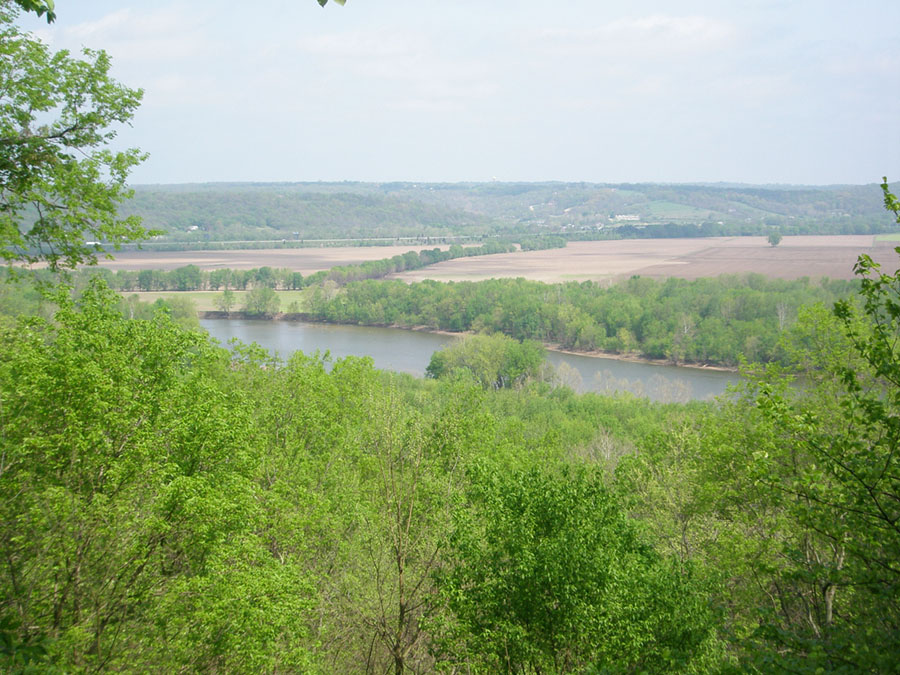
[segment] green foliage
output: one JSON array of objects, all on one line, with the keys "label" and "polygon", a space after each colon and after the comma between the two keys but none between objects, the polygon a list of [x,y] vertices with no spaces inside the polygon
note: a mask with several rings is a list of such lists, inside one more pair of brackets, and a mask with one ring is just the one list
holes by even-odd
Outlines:
[{"label": "green foliage", "polygon": [[165,299],[160,298],[153,303],[148,303],[141,301],[138,295],[134,294],[126,298],[119,300],[119,307],[123,315],[131,319],[151,320],[158,314],[165,314],[171,318],[174,323],[187,330],[200,330],[196,304],[190,299],[181,297],[172,297]]},{"label": "green foliage", "polygon": [[273,289],[267,286],[261,286],[252,289],[246,294],[244,311],[251,316],[270,317],[277,313],[280,305],[280,299]]},{"label": "green foliage", "polygon": [[457,622],[451,632],[455,653],[449,662],[465,663],[487,672],[686,672],[703,663],[715,648],[713,621],[702,592],[688,568],[676,566],[656,555],[639,537],[634,527],[597,475],[584,471],[564,471],[558,475],[535,470],[510,475],[490,473],[477,479],[471,491],[472,507],[459,513],[452,546],[453,565],[439,576],[439,585]]},{"label": "green foliage", "polygon": [[[617,537],[615,570],[637,572],[647,594],[665,591],[665,598],[632,611],[612,603],[619,628],[641,643],[645,632],[668,644],[680,634],[689,642],[706,632],[706,614],[688,611],[687,599],[697,590],[686,568],[677,572],[638,540],[611,496],[602,491],[598,478],[550,478],[569,463],[611,465],[637,437],[664,424],[676,410],[629,399],[582,396],[538,384],[512,389],[484,389],[467,377],[425,381],[377,372],[366,358],[335,362],[297,354],[283,364],[256,347],[237,346],[230,356],[174,324],[170,312],[119,298],[103,288],[99,274],[75,301],[62,292],[55,321],[24,319],[3,332],[0,366],[0,540],[6,560],[0,579],[0,664],[42,671],[117,670],[330,671],[436,670],[449,663],[496,663],[493,647],[466,627],[438,584],[463,572],[461,549],[447,539],[464,516],[486,528],[488,484],[472,476],[526,476],[535,466],[554,467],[521,490],[518,506],[547,520],[571,510],[574,519],[560,520],[560,541],[538,548],[548,556],[575,545],[576,521],[596,516],[598,530]],[[503,360],[509,382],[530,361]],[[647,648],[648,658],[680,663],[677,649],[666,656]],[[678,630],[661,622],[663,605],[679,620]],[[532,352],[507,338],[487,338],[515,351]],[[530,516],[510,532],[526,533],[534,524]],[[637,542],[628,556],[618,556],[628,542]],[[531,602],[527,585],[516,602]],[[572,617],[583,624],[585,604]],[[552,563],[572,571],[566,558]],[[547,644],[532,631],[533,645]],[[507,509],[504,523],[516,522]]]},{"label": "green foliage", "polygon": [[884,177],[881,186],[884,198],[884,206],[886,210],[893,214],[899,224],[900,222],[900,200],[898,200],[896,196],[891,193],[886,177]]},{"label": "green foliage", "polygon": [[46,15],[46,19],[48,23],[52,23],[56,18],[54,0],[14,0],[14,2],[26,11],[35,12],[39,17]]},{"label": "green foliage", "polygon": [[215,303],[219,310],[226,313],[229,313],[235,305],[236,301],[234,293],[231,289],[225,289],[222,294],[215,299]]},{"label": "green foliage", "polygon": [[[900,329],[900,276],[882,273],[867,256],[861,256],[855,270],[862,276],[861,310],[845,300],[834,305],[838,348],[813,355],[821,370],[812,374],[811,387],[798,396],[760,383],[757,404],[779,439],[770,461],[776,468],[766,482],[796,499],[789,513],[796,524],[810,532],[794,563],[798,574],[822,590],[807,613],[808,619],[772,622],[769,638],[789,649],[786,664],[802,660],[808,668],[834,669],[847,663],[860,670],[886,670],[900,647],[900,572],[896,564],[900,557],[900,475],[897,457],[900,452],[900,357],[896,340]],[[815,564],[809,563],[809,548],[815,549]]]},{"label": "green foliage", "polygon": [[344,323],[389,324],[411,327],[421,326],[450,331],[500,332],[518,340],[529,339],[554,343],[565,349],[636,353],[647,358],[737,366],[743,357],[750,361],[771,361],[785,358],[778,344],[779,335],[789,326],[799,306],[817,301],[832,301],[850,293],[855,285],[845,281],[771,280],[758,275],[688,281],[679,279],[658,280],[635,278],[609,287],[589,282],[551,285],[522,279],[496,279],[477,282],[441,283],[426,281],[409,285],[399,281],[366,281],[350,283],[340,291],[315,290],[307,309],[314,318]]},{"label": "green foliage", "polygon": [[871,311],[888,303],[879,290],[865,315],[849,304],[839,305],[833,314],[820,307],[802,313],[786,348],[797,364],[787,372],[772,366],[755,374],[746,392],[710,416],[639,442],[637,453],[622,460],[616,475],[621,493],[631,499],[631,512],[646,524],[662,548],[697,564],[719,581],[712,601],[723,609],[723,629],[744,672],[892,672],[898,647],[898,583],[896,565],[900,550],[896,527],[898,487],[896,477],[898,385],[892,379],[898,353],[885,350],[896,339],[896,324],[880,334]]},{"label": "green foliage", "polygon": [[429,653],[430,633],[424,626],[440,609],[429,574],[443,562],[443,542],[469,457],[492,442],[492,424],[481,409],[482,391],[466,384],[442,383],[441,396],[428,394],[420,381],[377,373],[368,359],[339,360],[329,372],[321,359],[296,353],[287,364],[278,364],[257,349],[241,348],[230,372],[234,386],[246,392],[257,423],[256,443],[265,457],[260,473],[272,547],[278,556],[294,555],[316,580],[319,601],[313,637],[323,670],[342,672],[383,671],[400,663],[409,670],[428,671],[433,661]]},{"label": "green foliage", "polygon": [[502,334],[468,336],[433,354],[426,371],[427,377],[440,378],[464,370],[483,387],[496,389],[521,386],[529,380],[537,377],[544,359],[543,348],[535,342],[529,341],[519,342]]},{"label": "green foliage", "polygon": [[792,537],[777,499],[762,484],[771,469],[760,460],[771,447],[770,428],[760,423],[752,408],[743,405],[697,411],[637,439],[635,450],[621,459],[615,471],[615,487],[634,519],[641,523],[659,551],[693,566],[699,575],[710,581],[709,603],[719,614],[720,636],[728,642],[732,665],[749,652],[768,654],[772,647],[751,640],[761,622],[761,614],[780,600],[792,604],[787,597],[795,588],[789,574],[780,575],[785,568],[784,552],[795,543],[784,543]]},{"label": "green foliage", "polygon": [[767,240],[769,244],[773,247],[778,246],[782,239],[781,233],[776,231],[772,231],[767,236]]},{"label": "green foliage", "polygon": [[[115,135],[114,125],[130,121],[142,95],[119,84],[109,77],[110,59],[104,51],[83,50],[83,59],[72,58],[67,51],[52,53],[45,45],[12,25],[15,13],[6,6],[0,8],[0,148],[0,256],[6,263],[46,261],[52,267],[71,267],[95,260],[102,241],[115,245],[147,236],[137,217],[119,217],[117,204],[130,195],[124,184],[130,169],[144,158],[137,149],[113,152],[106,148]],[[27,8],[52,13],[52,4],[27,2]]]},{"label": "green foliage", "polygon": [[[179,669],[175,664],[193,664],[194,669],[233,668],[242,663],[267,670],[297,653],[295,637],[283,653],[274,647],[289,634],[303,635],[301,609],[310,590],[301,574],[280,572],[258,531],[260,514],[253,479],[258,459],[251,451],[252,428],[243,397],[218,383],[223,354],[209,346],[203,336],[180,329],[162,312],[149,321],[125,319],[117,310],[118,297],[94,282],[75,304],[63,291],[55,299],[60,308],[53,323],[30,319],[3,333],[0,366],[0,456],[0,536],[5,562],[0,580],[0,610],[6,645],[41,645],[43,664],[57,664],[62,671]],[[18,657],[7,648],[0,656],[5,669]],[[267,631],[261,631],[258,609],[265,612]]]},{"label": "green foliage", "polygon": [[13,317],[24,315],[37,315],[49,318],[52,314],[52,304],[28,278],[13,278],[10,274],[0,273],[0,325],[4,325]]},{"label": "green foliage", "polygon": [[565,248],[567,244],[567,240],[562,237],[556,236],[545,236],[541,237],[532,237],[521,239],[520,246],[522,251],[543,250],[557,248]]}]

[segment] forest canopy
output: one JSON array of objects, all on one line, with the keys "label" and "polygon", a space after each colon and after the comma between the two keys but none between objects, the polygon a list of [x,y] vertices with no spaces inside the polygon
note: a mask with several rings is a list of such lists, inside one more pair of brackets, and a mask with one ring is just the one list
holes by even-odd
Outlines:
[{"label": "forest canopy", "polygon": [[[475,284],[404,284],[354,280],[329,297],[322,282],[313,294],[314,312],[347,320],[368,312],[383,319],[443,321],[482,332],[435,354],[426,380],[376,370],[369,359],[295,353],[284,361],[253,345],[220,346],[174,316],[171,306],[123,302],[99,274],[75,277],[74,285],[16,286],[47,304],[0,320],[0,668],[6,672],[301,672],[806,673],[895,672],[900,650],[900,278],[861,256],[853,295],[832,303],[830,284],[784,284],[757,277],[698,282],[631,280],[618,290],[573,283],[554,287],[517,280]],[[93,236],[122,241],[143,235],[138,223],[115,215],[127,173],[141,153],[109,153],[110,125],[129,120],[140,94],[108,80],[108,58],[92,51],[80,60],[50,51],[13,27],[10,2],[1,5],[0,251],[6,260],[63,267],[94,259]],[[542,348],[524,338],[553,336],[573,345],[615,340],[649,350],[702,350],[721,316],[735,323],[778,325],[769,345],[744,340],[728,353],[778,354],[778,364],[747,363],[744,386],[718,402],[663,406],[629,396],[581,395],[538,377]],[[253,277],[264,311],[280,275],[261,267]],[[788,311],[772,301],[776,292],[829,301]],[[900,220],[900,204],[884,182],[883,200],[891,219]],[[19,0],[17,5],[53,17],[51,1]],[[172,277],[185,285],[203,279],[198,270],[184,269]],[[520,188],[491,186],[495,196],[515,197]],[[34,113],[56,111],[59,119],[40,125]],[[20,72],[36,85],[22,88]]]}]

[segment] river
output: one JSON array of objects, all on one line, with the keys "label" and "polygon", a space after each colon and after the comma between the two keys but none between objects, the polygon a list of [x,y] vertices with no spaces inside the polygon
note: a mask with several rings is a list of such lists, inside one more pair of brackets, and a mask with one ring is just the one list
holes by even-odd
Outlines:
[{"label": "river", "polygon": [[[377,368],[423,376],[432,354],[458,337],[417,331],[387,328],[296,322],[235,319],[204,319],[199,322],[212,336],[224,344],[234,337],[247,344],[254,342],[285,359],[297,349],[309,354],[328,351],[334,359],[349,356],[371,356]],[[610,392],[627,391],[659,401],[681,401],[710,398],[723,393],[729,384],[737,382],[738,377],[735,373],[624,361],[547,351],[547,360],[559,370],[562,381],[578,391]]]}]

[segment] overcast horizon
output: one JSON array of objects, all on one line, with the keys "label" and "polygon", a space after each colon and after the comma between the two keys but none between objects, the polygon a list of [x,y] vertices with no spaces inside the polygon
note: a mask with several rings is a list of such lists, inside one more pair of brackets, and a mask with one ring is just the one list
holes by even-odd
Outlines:
[{"label": "overcast horizon", "polygon": [[57,48],[104,48],[113,58],[113,75],[127,86],[145,88],[144,102],[131,127],[120,131],[120,143],[150,152],[151,158],[131,174],[131,184],[347,182],[502,182],[683,183],[817,186],[900,181],[900,3],[870,0],[852,6],[837,2],[746,0],[729,3],[636,1],[618,9],[589,0],[501,3],[425,0],[353,0],[321,9],[314,0],[276,0],[254,11],[209,1],[140,3],[90,0],[76,4],[58,1],[55,25],[23,14],[18,22]]},{"label": "overcast horizon", "polygon": [[[496,183],[501,184],[547,184],[557,183],[565,185],[583,184],[592,185],[636,185],[728,187],[750,187],[780,189],[803,188],[827,188],[877,186],[881,185],[881,180],[864,183],[752,183],[728,181],[687,181],[683,182],[665,181],[610,181],[558,180],[557,179],[505,180],[494,179],[480,181],[464,180],[447,180],[437,181],[396,179],[367,181],[350,179],[336,180],[231,180],[164,182],[139,182],[129,181],[130,187],[139,187],[201,185],[248,185],[252,186],[271,185],[301,185],[317,184],[330,185],[346,183],[351,184],[385,184],[458,185]],[[894,184],[900,183],[898,179]]]}]

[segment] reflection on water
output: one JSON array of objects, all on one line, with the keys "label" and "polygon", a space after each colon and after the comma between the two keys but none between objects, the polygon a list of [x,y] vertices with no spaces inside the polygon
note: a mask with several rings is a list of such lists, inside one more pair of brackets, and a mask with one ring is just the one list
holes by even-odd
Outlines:
[{"label": "reflection on water", "polygon": [[281,321],[230,319],[205,319],[200,322],[203,328],[224,344],[232,337],[246,343],[254,342],[285,359],[298,350],[308,354],[328,351],[333,359],[349,356],[370,356],[377,368],[423,376],[432,353],[450,343],[455,337],[422,332],[374,327]]},{"label": "reflection on water", "polygon": [[729,384],[738,383],[738,374],[728,372],[641,363],[554,352],[547,352],[547,360],[557,368],[559,382],[581,392],[590,391],[601,393],[627,392],[661,402],[684,402],[690,400],[705,400],[724,393]]},{"label": "reflection on water", "polygon": [[595,374],[595,390],[605,393],[628,392],[639,397],[646,397],[663,402],[684,403],[691,400],[691,385],[683,379],[674,379],[655,374],[648,378],[638,379],[616,378],[608,369]]},{"label": "reflection on water", "polygon": [[[386,328],[310,323],[236,319],[204,319],[200,323],[213,337],[224,343],[234,337],[246,343],[254,342],[286,359],[296,350],[309,354],[328,351],[334,359],[348,356],[370,356],[378,368],[423,376],[432,354],[458,338],[430,333]],[[547,352],[547,360],[554,368],[553,381],[580,392],[591,391],[602,393],[627,392],[654,400],[667,402],[709,398],[723,393],[728,385],[739,379],[733,373],[637,363],[554,352]]]}]

